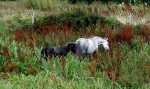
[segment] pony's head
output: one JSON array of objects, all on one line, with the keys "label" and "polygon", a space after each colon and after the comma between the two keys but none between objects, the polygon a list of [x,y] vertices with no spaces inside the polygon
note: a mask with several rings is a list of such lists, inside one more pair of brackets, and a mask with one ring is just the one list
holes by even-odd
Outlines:
[{"label": "pony's head", "polygon": [[103,47],[107,50],[111,49],[109,47],[109,45],[108,38],[104,38],[102,42]]},{"label": "pony's head", "polygon": [[108,38],[103,38],[96,36],[91,39],[95,42],[96,45],[101,45],[102,44],[105,50],[109,50],[110,49],[109,46]]}]

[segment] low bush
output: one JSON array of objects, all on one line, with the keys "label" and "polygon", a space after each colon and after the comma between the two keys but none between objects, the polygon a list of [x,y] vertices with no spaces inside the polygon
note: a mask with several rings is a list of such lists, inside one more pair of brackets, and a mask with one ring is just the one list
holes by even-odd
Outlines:
[{"label": "low bush", "polygon": [[62,25],[62,24],[66,23],[72,26],[75,31],[86,31],[87,28],[92,27],[94,27],[91,29],[95,29],[97,24],[104,24],[114,29],[115,29],[119,27],[120,27],[121,24],[116,20],[111,17],[105,17],[89,14],[88,14],[82,11],[78,10],[70,12],[69,12],[61,14],[62,15],[54,16],[49,16],[44,19],[44,23],[53,23]]}]

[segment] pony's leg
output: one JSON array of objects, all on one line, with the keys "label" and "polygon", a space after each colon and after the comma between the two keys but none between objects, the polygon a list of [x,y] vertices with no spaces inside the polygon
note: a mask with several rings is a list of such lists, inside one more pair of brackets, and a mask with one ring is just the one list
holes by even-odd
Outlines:
[{"label": "pony's leg", "polygon": [[48,55],[47,60],[48,62],[48,60],[51,61],[53,57],[52,55]]},{"label": "pony's leg", "polygon": [[98,50],[95,51],[95,52],[90,55],[90,59],[93,60],[97,60],[98,58]]},{"label": "pony's leg", "polygon": [[97,61],[98,57],[98,50],[96,50],[93,55],[94,59],[96,59]]},{"label": "pony's leg", "polygon": [[82,53],[81,50],[77,49],[76,54],[79,58],[81,62],[82,57]]}]

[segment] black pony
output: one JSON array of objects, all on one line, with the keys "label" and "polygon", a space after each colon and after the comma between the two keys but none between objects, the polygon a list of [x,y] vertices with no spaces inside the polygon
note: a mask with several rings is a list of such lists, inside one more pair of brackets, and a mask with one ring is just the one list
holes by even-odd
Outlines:
[{"label": "black pony", "polygon": [[47,60],[48,57],[51,57],[49,58],[54,57],[58,57],[56,56],[61,57],[67,56],[66,55],[70,52],[74,53],[72,54],[77,54],[78,52],[79,47],[78,44],[71,42],[73,43],[68,43],[67,45],[60,47],[46,47],[41,50],[41,57],[43,57]]}]

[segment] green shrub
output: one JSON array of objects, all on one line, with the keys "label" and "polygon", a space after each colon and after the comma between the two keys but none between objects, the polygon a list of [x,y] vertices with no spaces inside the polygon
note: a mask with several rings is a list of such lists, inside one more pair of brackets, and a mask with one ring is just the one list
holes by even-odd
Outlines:
[{"label": "green shrub", "polygon": [[113,29],[116,29],[121,27],[123,25],[121,23],[117,21],[114,17],[107,17],[104,19],[104,23]]},{"label": "green shrub", "polygon": [[44,23],[53,23],[63,25],[64,23],[68,23],[69,24],[73,27],[75,31],[86,31],[86,28],[91,27],[95,26],[93,27],[95,27],[98,22],[105,19],[104,17],[93,15],[86,14],[85,12],[78,10],[76,11],[75,11],[64,13],[60,15],[56,16],[49,16],[44,19]]},{"label": "green shrub", "polygon": [[[0,64],[1,66],[0,69],[6,60],[6,58],[4,56],[0,55]],[[0,70],[1,72],[1,68]]]},{"label": "green shrub", "polygon": [[[68,2],[72,4],[81,3],[91,4],[91,3],[96,1],[100,1],[104,3],[112,2],[115,3],[119,4],[123,2],[125,0],[68,0]],[[134,4],[138,4],[143,2],[139,0],[138,0],[128,0],[128,3]],[[147,0],[143,1],[149,3],[149,1],[148,0],[146,1]]]}]

